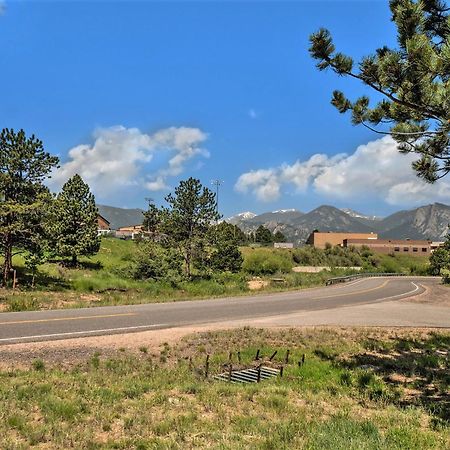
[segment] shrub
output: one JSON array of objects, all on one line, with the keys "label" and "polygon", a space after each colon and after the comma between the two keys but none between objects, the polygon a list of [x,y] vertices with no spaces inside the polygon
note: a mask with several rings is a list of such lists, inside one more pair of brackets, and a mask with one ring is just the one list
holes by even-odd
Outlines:
[{"label": "shrub", "polygon": [[292,264],[290,260],[290,255],[279,252],[270,252],[262,250],[256,250],[245,256],[242,268],[244,272],[254,275],[274,274],[278,272],[285,273],[291,272]]},{"label": "shrub", "polygon": [[182,272],[182,256],[175,248],[165,248],[158,244],[152,241],[144,241],[137,244],[137,249],[132,270],[132,274],[135,279],[152,279],[156,280],[163,279],[180,279]]}]

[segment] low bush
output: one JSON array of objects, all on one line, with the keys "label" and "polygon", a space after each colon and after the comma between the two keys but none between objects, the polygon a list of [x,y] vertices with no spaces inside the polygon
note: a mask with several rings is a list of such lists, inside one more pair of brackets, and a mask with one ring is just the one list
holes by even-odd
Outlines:
[{"label": "low bush", "polygon": [[272,275],[276,273],[289,273],[292,269],[292,262],[290,253],[284,253],[273,251],[269,252],[262,249],[260,250],[254,250],[250,253],[245,254],[242,270],[247,273],[254,275]]}]

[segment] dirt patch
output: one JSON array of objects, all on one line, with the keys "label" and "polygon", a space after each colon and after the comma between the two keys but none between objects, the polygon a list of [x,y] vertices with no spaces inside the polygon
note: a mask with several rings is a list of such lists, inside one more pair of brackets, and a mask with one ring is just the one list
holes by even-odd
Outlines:
[{"label": "dirt patch", "polygon": [[251,290],[259,290],[264,288],[268,286],[269,285],[269,281],[260,279],[261,278],[256,278],[249,281],[248,282],[248,288]]},{"label": "dirt patch", "polygon": [[450,286],[441,284],[436,284],[434,285],[423,285],[425,292],[413,297],[411,297],[401,300],[402,302],[432,304],[442,306],[446,306],[450,307]]}]

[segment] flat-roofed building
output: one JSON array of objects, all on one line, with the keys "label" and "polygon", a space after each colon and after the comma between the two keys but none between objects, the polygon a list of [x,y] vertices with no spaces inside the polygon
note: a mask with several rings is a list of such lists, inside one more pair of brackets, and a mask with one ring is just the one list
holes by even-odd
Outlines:
[{"label": "flat-roofed building", "polygon": [[431,252],[431,241],[423,240],[397,240],[379,239],[375,240],[367,239],[345,239],[344,244],[345,247],[355,247],[360,248],[364,246],[377,253],[388,254],[409,254],[415,256],[429,256]]},{"label": "flat-roofed building", "polygon": [[376,240],[378,237],[377,233],[363,233],[341,232],[325,232],[313,231],[305,243],[321,249],[325,249],[327,244],[334,246],[344,246],[344,240],[349,239],[355,239]]}]

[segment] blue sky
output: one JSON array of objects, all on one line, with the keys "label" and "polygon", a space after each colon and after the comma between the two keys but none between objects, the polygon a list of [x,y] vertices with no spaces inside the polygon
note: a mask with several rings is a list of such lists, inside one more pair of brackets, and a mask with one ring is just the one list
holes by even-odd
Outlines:
[{"label": "blue sky", "polygon": [[99,202],[124,207],[143,207],[147,196],[159,202],[180,179],[193,175],[209,186],[212,179],[224,180],[220,195],[220,209],[225,216],[244,210],[261,211],[291,208],[307,211],[325,203],[382,215],[401,208],[438,201],[450,201],[450,184],[429,187],[415,179],[410,170],[411,157],[398,156],[393,143],[360,127],[353,127],[348,118],[339,114],[329,103],[332,89],[343,89],[351,98],[367,92],[359,83],[318,71],[308,53],[308,36],[322,26],[330,29],[339,49],[358,58],[385,44],[395,46],[395,30],[389,21],[388,1],[206,2],[71,2],[5,1],[0,18],[0,57],[2,92],[0,119],[2,127],[22,128],[44,140],[47,150],[60,156],[62,167],[54,176],[51,187],[55,190],[74,172],[78,172],[89,182]]}]

